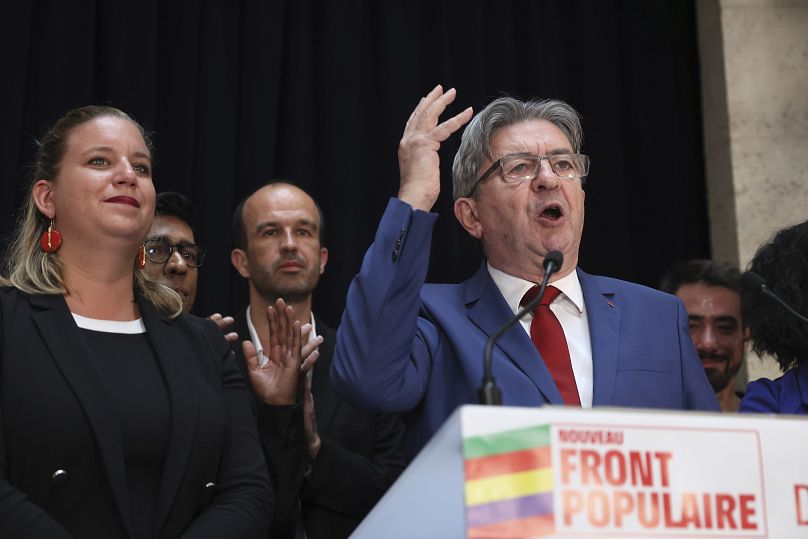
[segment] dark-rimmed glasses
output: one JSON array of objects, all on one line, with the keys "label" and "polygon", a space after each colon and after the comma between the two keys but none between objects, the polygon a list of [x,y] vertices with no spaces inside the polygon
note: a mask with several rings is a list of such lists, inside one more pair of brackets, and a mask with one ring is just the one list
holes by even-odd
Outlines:
[{"label": "dark-rimmed glasses", "polygon": [[484,172],[477,182],[479,184],[488,178],[500,167],[503,172],[503,178],[506,182],[513,183],[533,180],[540,172],[542,160],[547,160],[554,174],[560,178],[570,180],[581,178],[582,182],[589,170],[589,156],[575,153],[558,153],[549,155],[541,156],[526,154],[517,154],[505,156],[493,163],[491,167]]},{"label": "dark-rimmed glasses", "polygon": [[187,266],[193,268],[197,268],[201,266],[205,259],[206,251],[194,243],[179,243],[175,244],[164,238],[160,237],[147,239],[144,244],[146,253],[148,260],[156,264],[163,264],[167,262],[175,250],[179,253],[181,257]]}]

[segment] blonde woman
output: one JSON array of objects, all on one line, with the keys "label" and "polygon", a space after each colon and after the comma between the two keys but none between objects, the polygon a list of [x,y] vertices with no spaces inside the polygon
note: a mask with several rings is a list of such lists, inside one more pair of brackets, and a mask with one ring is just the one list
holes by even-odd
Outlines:
[{"label": "blonde woman", "polygon": [[142,244],[154,216],[155,194],[151,173],[151,150],[142,128],[126,114],[114,108],[93,106],[72,110],[60,119],[42,139],[28,197],[4,261],[0,293],[0,537],[132,537],[267,537],[273,497],[244,387],[227,344],[214,323],[181,313],[181,299],[170,289],[147,280],[141,272],[146,257]]}]

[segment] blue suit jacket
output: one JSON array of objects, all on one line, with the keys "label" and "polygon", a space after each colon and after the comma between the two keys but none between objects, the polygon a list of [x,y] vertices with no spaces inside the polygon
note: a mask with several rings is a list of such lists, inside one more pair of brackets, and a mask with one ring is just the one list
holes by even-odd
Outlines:
[{"label": "blue suit jacket", "polygon": [[[482,355],[487,338],[514,315],[484,265],[466,282],[452,285],[425,284],[434,214],[411,210],[411,206],[392,198],[383,217],[375,240],[350,288],[332,363],[332,384],[347,401],[379,411],[407,411],[407,444],[410,455],[421,448],[458,405],[477,402],[476,391],[482,380]],[[593,405],[655,408],[719,410],[718,403],[691,341],[684,306],[677,298],[642,286],[608,278],[589,275],[578,269],[589,321],[594,376]],[[524,329],[516,324],[498,342],[493,351],[493,373],[502,392],[504,405],[527,406],[564,403],[551,375]]]},{"label": "blue suit jacket", "polygon": [[808,362],[804,362],[796,367],[789,370],[782,376],[775,380],[763,379],[750,382],[744,397],[741,402],[740,412],[761,412],[808,415]]}]

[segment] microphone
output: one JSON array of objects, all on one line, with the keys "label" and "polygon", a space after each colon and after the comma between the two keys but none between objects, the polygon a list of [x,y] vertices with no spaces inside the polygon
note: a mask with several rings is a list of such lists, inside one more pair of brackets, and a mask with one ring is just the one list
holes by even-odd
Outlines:
[{"label": "microphone", "polygon": [[491,405],[502,405],[501,391],[497,386],[492,371],[492,352],[494,343],[514,325],[526,315],[534,310],[541,300],[551,275],[559,270],[563,264],[563,253],[554,250],[548,253],[543,261],[544,274],[538,294],[513,317],[488,338],[484,349],[483,364],[484,369],[481,386],[478,390],[478,399],[480,404]]},{"label": "microphone", "polygon": [[749,291],[759,291],[773,299],[793,315],[802,321],[808,324],[808,318],[807,318],[796,311],[776,294],[768,288],[765,280],[759,275],[752,271],[747,271],[741,275],[741,285]]}]

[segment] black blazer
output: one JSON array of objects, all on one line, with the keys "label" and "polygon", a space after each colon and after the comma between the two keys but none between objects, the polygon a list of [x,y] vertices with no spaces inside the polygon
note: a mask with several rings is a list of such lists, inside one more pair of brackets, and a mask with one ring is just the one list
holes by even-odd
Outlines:
[{"label": "black blazer", "polygon": [[[315,319],[317,333],[325,338],[312,377],[312,393],[321,448],[313,463],[307,461],[302,405],[286,406],[270,406],[260,402],[250,386],[259,420],[258,427],[277,495],[277,500],[271,538],[294,538],[298,515],[302,512],[304,526],[308,539],[347,538],[400,474],[405,465],[401,445],[404,427],[396,414],[379,414],[354,408],[336,395],[329,380],[331,360],[337,333],[319,319]],[[240,335],[237,350],[238,365],[247,380],[246,367],[241,350],[241,341],[251,339],[245,317],[246,308],[237,319],[233,329]]]},{"label": "black blazer", "polygon": [[[82,361],[90,352],[62,296],[30,296],[10,287],[0,288],[0,537],[48,538],[77,537],[132,537],[132,519],[120,427],[89,363]],[[155,526],[159,537],[265,537],[270,524],[273,497],[246,392],[228,345],[211,322],[184,314],[172,321],[144,301],[138,300],[147,334],[164,377],[171,404],[171,428],[155,515]]]}]

